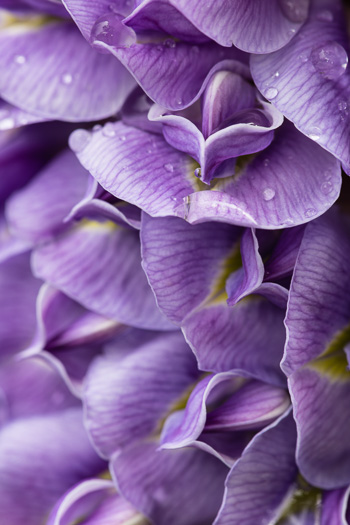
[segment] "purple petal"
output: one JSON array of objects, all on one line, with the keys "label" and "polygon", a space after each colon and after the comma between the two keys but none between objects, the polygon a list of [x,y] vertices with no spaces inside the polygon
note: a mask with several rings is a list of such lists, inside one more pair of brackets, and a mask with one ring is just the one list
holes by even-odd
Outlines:
[{"label": "purple petal", "polygon": [[194,223],[212,220],[228,222],[245,226],[273,229],[293,226],[304,223],[324,213],[335,201],[339,195],[341,183],[340,165],[335,158],[323,150],[315,143],[302,135],[286,122],[275,134],[275,138],[270,147],[260,153],[244,167],[239,177],[221,179],[213,186],[211,191],[202,191],[190,194],[183,206],[183,215],[189,222]]},{"label": "purple petal", "polygon": [[265,280],[277,280],[285,277],[291,274],[294,268],[299,250],[301,241],[303,237],[305,226],[298,226],[300,227],[290,228],[283,231],[279,240],[267,262],[265,265]]},{"label": "purple petal", "polygon": [[203,95],[202,110],[202,132],[204,137],[208,138],[213,132],[217,128],[228,118],[243,109],[248,109],[254,107],[255,103],[255,90],[250,84],[239,75],[231,71],[223,70],[213,75],[209,82]]},{"label": "purple petal", "polygon": [[346,512],[348,506],[349,494],[349,488],[344,489],[336,490],[324,492],[323,497],[322,504],[321,525],[327,525],[331,523],[334,525],[347,525]]},{"label": "purple petal", "polygon": [[262,0],[256,1],[237,0],[221,2],[219,6],[215,0],[207,1],[204,6],[199,0],[170,0],[169,2],[175,5],[198,29],[223,46],[231,46],[232,44],[245,51],[255,53],[267,53],[280,48],[292,39],[295,33],[306,19],[308,12],[308,0],[299,0],[291,5],[287,2],[274,0],[267,3]]},{"label": "purple petal", "polygon": [[154,219],[143,213],[141,235],[143,266],[156,297],[159,306],[171,321],[179,323],[193,310],[216,291],[219,282],[223,289],[226,282],[222,275],[226,271],[230,272],[230,261],[237,252],[237,243],[241,234],[241,230],[228,225],[209,223],[204,225],[192,226],[178,218],[160,218]]},{"label": "purple petal", "polygon": [[0,324],[1,358],[17,352],[27,347],[31,342],[35,333],[36,315],[35,305],[37,296],[41,282],[32,275],[29,262],[30,258],[28,253],[18,255],[14,256],[2,262],[0,266],[0,316],[2,320]]},{"label": "purple petal", "polygon": [[38,115],[32,114],[25,111],[2,100],[0,100],[0,131],[4,131],[20,127],[26,125],[42,122],[46,119]]},{"label": "purple petal", "polygon": [[66,150],[57,157],[36,176],[32,181],[21,190],[14,194],[6,203],[6,215],[9,225],[16,235],[26,240],[37,241],[49,238],[63,228],[63,220],[73,207],[84,195],[88,184],[89,174],[79,163],[74,155],[70,150]]},{"label": "purple petal", "polygon": [[283,310],[264,299],[252,296],[249,300],[240,302],[230,309],[223,301],[206,305],[187,317],[182,326],[185,337],[196,355],[201,370],[221,372],[237,369],[244,370],[256,378],[280,386],[284,384],[279,365],[282,355],[285,336],[285,331],[283,325]]},{"label": "purple petal", "polygon": [[339,332],[348,326],[350,306],[350,296],[348,292],[348,273],[347,262],[350,256],[349,232],[346,223],[334,209],[325,215],[307,225],[300,247],[291,284],[289,301],[285,323],[287,331],[287,338],[282,367],[287,375],[306,363],[322,354],[326,349],[337,337]]},{"label": "purple petal", "polygon": [[294,459],[294,454],[296,434],[293,420],[290,414],[282,417],[254,437],[239,459],[232,468],[226,481],[226,488],[223,503],[214,525],[253,525],[264,522],[269,523],[278,517],[280,506],[294,483],[297,471]]},{"label": "purple petal", "polygon": [[84,525],[122,525],[130,521],[139,518],[137,522],[141,525],[143,523],[142,516],[123,498],[116,494],[113,482],[108,480],[98,479],[92,479],[83,482],[77,485],[63,496],[56,505],[48,520],[48,525],[70,525],[83,519]]},{"label": "purple petal", "polygon": [[96,447],[103,456],[107,457],[139,438],[146,437],[157,429],[159,425],[170,409],[196,380],[198,376],[195,359],[180,333],[157,337],[147,344],[139,345],[122,359],[117,352],[96,359],[89,371],[85,386],[84,397],[86,420],[86,427]]},{"label": "purple petal", "polygon": [[2,366],[0,374],[0,384],[1,392],[5,400],[5,412],[1,414],[1,426],[7,422],[23,418],[51,414],[74,407],[79,406],[79,401],[71,393],[62,379],[54,368],[41,356],[31,357],[33,358],[11,360]]},{"label": "purple petal", "polygon": [[234,305],[240,300],[255,291],[262,283],[264,275],[264,266],[259,251],[258,241],[254,231],[250,229],[246,229],[242,237],[240,247],[242,259],[242,271],[238,271],[231,274],[226,284],[226,289],[228,296],[227,305],[232,306]]},{"label": "purple petal", "polygon": [[135,2],[128,0],[114,0],[112,5],[111,0],[89,0],[89,2],[85,2],[84,0],[62,0],[62,2],[78,26],[86,40],[90,41],[91,32],[95,23],[105,15],[106,17],[111,15],[114,13],[118,13],[125,16],[131,11],[132,5]]},{"label": "purple petal", "polygon": [[87,438],[82,422],[82,414],[80,408],[74,408],[49,415],[21,419],[10,423],[1,430],[0,437],[0,520],[9,525],[36,525],[43,522],[58,498],[70,487],[84,478],[95,475],[102,471],[104,465],[102,461],[93,450]]},{"label": "purple petal", "polygon": [[105,189],[117,197],[136,205],[152,215],[161,216],[173,214],[185,196],[193,192],[194,188],[191,182],[185,175],[193,171],[191,159],[170,147],[161,136],[145,132],[125,125],[121,122],[107,124],[102,130],[94,132],[92,136],[84,148],[76,154],[82,164]]},{"label": "purple petal", "polygon": [[[95,120],[107,117],[118,111],[134,85],[132,78],[118,61],[109,56],[102,55],[93,50],[71,23],[49,22],[34,30],[25,24],[12,26],[2,31],[0,40],[2,49],[0,60],[1,81],[0,86],[0,94],[8,102],[30,112],[36,113],[40,116],[77,122],[87,120]],[[104,82],[99,81],[102,76]]]},{"label": "purple petal", "polygon": [[[218,62],[225,59],[236,60],[246,63],[247,55],[233,47],[225,49],[212,42],[204,43],[200,45],[167,39],[152,43],[138,43],[116,47],[102,42],[98,42],[100,49],[109,50],[129,70],[143,90],[153,101],[169,109],[176,111],[189,106],[198,99],[212,75],[216,71],[215,67]],[[128,28],[132,35],[132,29]]]},{"label": "purple petal", "polygon": [[350,397],[350,373],[347,369],[347,362],[344,354],[343,359],[336,355],[326,355],[312,361],[300,369],[294,372],[289,379],[289,384],[294,410],[294,416],[297,424],[298,434],[296,461],[303,476],[313,485],[327,489],[339,488],[350,483],[350,455],[348,422],[350,415],[349,401]]},{"label": "purple petal", "polygon": [[343,9],[339,0],[311,1],[310,17],[300,31],[287,46],[276,52],[265,56],[252,56],[251,61],[252,72],[256,85],[267,98],[273,99],[273,104],[305,134],[332,153],[343,162],[345,170],[349,170],[350,161],[349,146],[349,76],[346,71],[348,46]]},{"label": "purple petal", "polygon": [[143,328],[167,330],[173,328],[172,324],[166,320],[156,306],[153,294],[141,267],[139,241],[137,232],[126,230],[109,222],[84,221],[74,228],[47,244],[35,250],[32,257],[32,264],[35,273],[70,297],[89,309],[105,317]]},{"label": "purple petal", "polygon": [[[242,430],[261,427],[279,417],[289,406],[289,400],[285,390],[267,385],[257,381],[249,381],[241,386],[242,379],[239,372],[227,372],[207,377],[198,383],[192,392],[184,411],[164,427],[161,438],[162,448],[180,448],[191,444],[199,437],[203,430],[207,431],[228,430]],[[222,404],[223,395],[230,397]],[[210,410],[211,405],[220,405]],[[227,391],[220,392],[223,386]]]},{"label": "purple petal", "polygon": [[222,498],[224,480],[228,469],[219,461],[210,455],[196,449],[170,450],[158,451],[154,443],[139,443],[130,447],[112,460],[111,467],[120,493],[136,508],[151,520],[156,525],[191,525],[195,523],[212,523]]}]

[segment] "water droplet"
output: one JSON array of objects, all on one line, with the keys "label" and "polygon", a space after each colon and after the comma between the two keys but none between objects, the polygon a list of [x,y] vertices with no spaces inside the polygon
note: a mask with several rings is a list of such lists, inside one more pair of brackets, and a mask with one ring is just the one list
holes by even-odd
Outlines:
[{"label": "water droplet", "polygon": [[305,53],[301,53],[298,57],[299,60],[303,63],[309,62],[308,61],[308,55],[304,52]]},{"label": "water droplet", "polygon": [[336,42],[328,42],[323,45],[318,46],[311,51],[311,60],[314,67],[319,74],[328,79],[335,80],[344,74],[348,63],[348,56],[344,48]]},{"label": "water droplet", "polygon": [[321,21],[332,22],[333,20],[333,14],[331,11],[327,10],[321,10],[317,15],[317,19]]},{"label": "water droplet", "polygon": [[348,105],[346,101],[341,101],[338,103],[338,107],[340,111],[345,111],[347,109]]},{"label": "water droplet", "polygon": [[102,134],[106,137],[114,137],[116,134],[116,132],[112,123],[111,122],[107,122],[104,126],[102,132]]},{"label": "water droplet", "polygon": [[178,98],[176,101],[177,105],[180,106],[183,104],[182,98]]},{"label": "water droplet", "polygon": [[174,48],[176,47],[176,43],[175,40],[171,39],[168,39],[164,41],[164,45],[169,48]]},{"label": "water droplet", "polygon": [[21,65],[25,64],[26,62],[26,57],[23,55],[15,55],[14,60],[16,64]]},{"label": "water droplet", "polygon": [[306,133],[311,140],[318,141],[321,137],[322,133],[319,127],[313,126],[315,127],[310,128]]},{"label": "water droplet", "polygon": [[280,75],[281,74],[277,71],[276,73],[275,71],[274,77],[277,77],[277,79]]},{"label": "water droplet", "polygon": [[329,180],[327,181],[326,181],[321,185],[321,189],[322,193],[326,195],[332,192],[333,188],[333,183]]},{"label": "water droplet", "polygon": [[82,129],[76,129],[76,130],[72,132],[69,138],[69,145],[72,151],[76,153],[83,151],[90,141],[92,137],[91,138],[91,134],[88,130]]},{"label": "water droplet", "polygon": [[102,128],[103,127],[99,124],[97,124],[93,126],[92,130],[95,132],[100,131]]},{"label": "water droplet", "polygon": [[171,173],[174,171],[174,168],[172,164],[170,163],[166,163],[168,164],[164,164],[164,168],[167,169],[165,170]]},{"label": "water droplet", "polygon": [[123,16],[114,12],[110,12],[97,19],[91,31],[90,40],[91,45],[95,45],[99,42],[115,47],[129,47],[135,43],[136,39],[134,31],[122,23]]},{"label": "water droplet", "polygon": [[280,0],[280,6],[283,13],[285,17],[289,19],[291,22],[298,23],[303,22],[306,18],[308,14],[308,0]]},{"label": "water droplet", "polygon": [[126,141],[126,137],[123,135],[119,137],[119,140],[123,142]]},{"label": "water droplet", "polygon": [[62,82],[67,85],[68,85],[72,83],[73,79],[72,75],[68,73],[62,75]]},{"label": "water droplet", "polygon": [[199,167],[195,169],[194,172],[195,177],[200,178],[201,176],[201,168]]},{"label": "water droplet", "polygon": [[265,159],[263,162],[264,166],[267,167],[269,165],[270,161],[269,159]]},{"label": "water droplet", "polygon": [[266,90],[265,95],[266,98],[271,100],[275,98],[278,94],[278,90],[275,88],[271,87]]},{"label": "water droplet", "polygon": [[263,192],[263,197],[265,201],[269,201],[273,199],[275,196],[275,190],[271,188],[266,188]]},{"label": "water droplet", "polygon": [[310,218],[314,216],[316,214],[316,210],[314,208],[310,208],[305,211],[305,216],[306,218]]}]

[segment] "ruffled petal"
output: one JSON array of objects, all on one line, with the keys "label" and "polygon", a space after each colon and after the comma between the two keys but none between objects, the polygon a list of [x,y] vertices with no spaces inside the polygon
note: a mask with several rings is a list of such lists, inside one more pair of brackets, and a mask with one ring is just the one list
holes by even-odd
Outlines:
[{"label": "ruffled petal", "polygon": [[275,134],[275,138],[271,145],[245,165],[237,177],[221,179],[208,191],[201,191],[191,194],[184,203],[181,211],[179,207],[178,213],[192,223],[196,223],[211,220],[228,222],[244,226],[274,229],[289,227],[305,223],[325,212],[339,196],[341,184],[341,172],[339,162],[315,143],[301,134],[286,122]]},{"label": "ruffled petal", "polygon": [[123,448],[133,441],[147,436],[158,429],[162,419],[166,416],[172,405],[176,403],[186,391],[196,380],[198,376],[195,360],[181,333],[177,333],[156,338],[148,344],[139,344],[130,354],[123,358],[117,353],[111,353],[104,357],[98,358],[90,368],[84,391],[84,399],[86,418],[86,426],[95,445],[101,454],[106,457]]},{"label": "ruffled petal", "polygon": [[342,6],[340,1],[329,0],[312,1],[309,19],[291,42],[280,50],[268,55],[251,57],[251,69],[256,85],[267,98],[272,99],[274,105],[304,133],[342,161],[346,171],[350,170],[349,125],[349,76],[346,70],[348,59],[348,43]]},{"label": "ruffled petal", "polygon": [[282,47],[293,38],[294,34],[307,18],[309,0],[297,0],[292,3],[284,1],[273,0],[267,3],[261,0],[257,1],[238,0],[221,2],[219,6],[215,0],[210,0],[204,4],[197,0],[170,0],[161,2],[154,0],[146,0],[136,9],[131,18],[130,24],[134,27],[146,29],[159,20],[159,3],[161,8],[160,12],[166,20],[166,6],[169,17],[174,11],[173,6],[197,28],[203,33],[223,46],[230,46],[234,45],[245,51],[255,53],[267,53]]}]

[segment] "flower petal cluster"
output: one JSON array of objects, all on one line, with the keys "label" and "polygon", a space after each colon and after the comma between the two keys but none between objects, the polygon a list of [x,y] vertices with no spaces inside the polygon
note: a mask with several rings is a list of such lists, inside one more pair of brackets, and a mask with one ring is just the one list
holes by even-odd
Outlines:
[{"label": "flower petal cluster", "polygon": [[350,299],[349,136],[348,5],[337,0],[0,0],[0,525],[347,525],[350,521]]}]

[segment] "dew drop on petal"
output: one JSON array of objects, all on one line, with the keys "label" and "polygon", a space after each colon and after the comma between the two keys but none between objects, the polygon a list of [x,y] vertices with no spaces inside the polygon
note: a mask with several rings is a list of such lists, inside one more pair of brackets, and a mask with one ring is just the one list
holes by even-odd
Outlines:
[{"label": "dew drop on petal", "polygon": [[278,94],[278,90],[275,88],[271,87],[267,89],[264,95],[267,99],[271,100],[275,98]]},{"label": "dew drop on petal", "polygon": [[271,188],[265,188],[263,192],[263,197],[265,201],[269,201],[273,199],[275,196],[275,190]]},{"label": "dew drop on petal", "polygon": [[195,169],[194,172],[195,177],[200,178],[201,176],[201,168],[199,167]]},{"label": "dew drop on petal", "polygon": [[176,43],[175,40],[171,39],[168,39],[164,41],[164,45],[169,48],[174,48],[176,47]]},{"label": "dew drop on petal", "polygon": [[306,18],[308,14],[308,0],[280,0],[280,6],[284,16],[292,22],[297,23],[303,22]]},{"label": "dew drop on petal", "polygon": [[171,173],[174,171],[174,168],[172,164],[170,163],[166,163],[168,164],[164,164],[164,168],[167,169],[165,170]]},{"label": "dew drop on petal", "polygon": [[102,133],[105,137],[114,137],[116,134],[116,132],[112,123],[108,122],[103,126]]},{"label": "dew drop on petal", "polygon": [[78,153],[82,151],[83,151],[90,141],[92,137],[91,138],[91,134],[88,130],[82,129],[75,129],[77,130],[73,131],[69,138],[69,146],[73,152]]},{"label": "dew drop on petal", "polygon": [[25,64],[26,62],[26,57],[23,55],[15,55],[14,60],[16,64],[21,65]]},{"label": "dew drop on petal", "polygon": [[317,141],[321,138],[322,133],[319,127],[313,126],[315,127],[313,127],[306,131],[307,136],[312,140]]},{"label": "dew drop on petal", "polygon": [[68,85],[72,83],[73,79],[72,75],[68,73],[62,75],[62,83],[66,85]]},{"label": "dew drop on petal", "polygon": [[100,131],[102,129],[102,125],[98,124],[97,124],[93,126],[92,130],[95,132]]},{"label": "dew drop on petal", "polygon": [[126,26],[122,23],[123,17],[115,13],[110,12],[97,19],[91,31],[90,40],[91,45],[95,45],[99,42],[115,47],[129,47],[135,43],[135,34],[132,29]]},{"label": "dew drop on petal", "polygon": [[305,53],[301,53],[298,57],[298,59],[299,59],[301,63],[305,63],[308,62],[308,55],[304,52]]},{"label": "dew drop on petal", "polygon": [[315,214],[316,216],[316,210],[314,208],[310,208],[305,211],[305,216],[306,218],[310,218],[314,216]]},{"label": "dew drop on petal", "polygon": [[266,158],[263,162],[264,166],[267,167],[268,166],[270,162],[268,158]]},{"label": "dew drop on petal", "polygon": [[321,10],[317,15],[317,19],[321,21],[332,22],[333,20],[333,13],[329,10]]},{"label": "dew drop on petal", "polygon": [[126,137],[123,135],[119,137],[119,140],[123,142],[126,141]]},{"label": "dew drop on petal", "polygon": [[329,180],[327,181],[326,181],[321,185],[321,189],[322,193],[326,195],[332,192],[333,188],[333,183]]},{"label": "dew drop on petal", "polygon": [[345,50],[341,45],[334,41],[332,42],[327,42],[320,46],[315,47],[312,51],[310,57],[314,67],[319,74],[328,79],[336,80],[343,75],[347,67],[348,61],[348,56]]},{"label": "dew drop on petal", "polygon": [[183,104],[182,98],[178,98],[176,101],[177,105],[180,106]]}]

